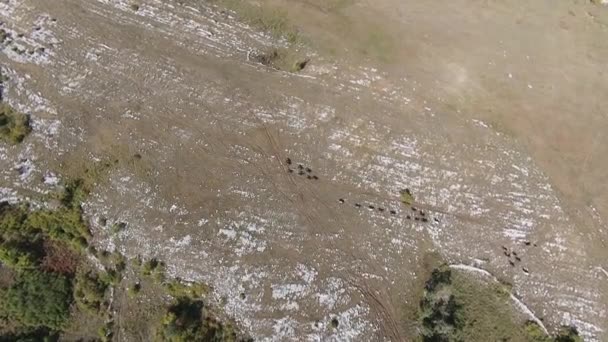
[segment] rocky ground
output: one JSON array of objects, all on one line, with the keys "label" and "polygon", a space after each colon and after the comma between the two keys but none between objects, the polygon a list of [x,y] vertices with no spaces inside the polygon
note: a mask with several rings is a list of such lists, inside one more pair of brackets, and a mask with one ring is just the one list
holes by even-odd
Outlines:
[{"label": "rocky ground", "polygon": [[[4,101],[32,118],[33,133],[18,146],[0,145],[0,199],[14,201],[45,193],[61,185],[61,178],[89,162],[119,160],[85,205],[97,247],[166,260],[169,274],[211,285],[215,304],[255,338],[263,340],[403,340],[413,334],[403,322],[405,306],[414,305],[426,253],[435,252],[459,268],[476,273],[482,270],[513,285],[514,299],[529,318],[540,318],[550,332],[563,324],[576,326],[587,341],[608,340],[608,297],[606,163],[608,118],[606,113],[608,8],[579,1],[504,2],[460,0],[448,3],[409,1],[269,1],[266,5],[281,9],[303,38],[296,43],[268,34],[219,3],[190,0],[59,0],[53,1],[1,0],[0,19],[6,36],[1,47]],[[275,48],[289,49],[305,67],[296,73],[261,65],[259,56]],[[413,207],[401,204],[399,190],[408,188],[414,196]],[[115,235],[109,227],[121,221],[127,226]],[[337,318],[340,329],[329,328]]]}]

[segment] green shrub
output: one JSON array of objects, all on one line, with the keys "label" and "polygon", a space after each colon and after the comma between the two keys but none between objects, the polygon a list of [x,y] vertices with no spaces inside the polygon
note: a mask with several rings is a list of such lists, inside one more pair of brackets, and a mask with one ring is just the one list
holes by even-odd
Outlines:
[{"label": "green shrub", "polygon": [[153,258],[143,263],[141,271],[144,276],[152,276],[156,281],[161,282],[164,280],[164,270],[165,264],[159,261],[155,258]]},{"label": "green shrub", "polygon": [[138,295],[141,290],[141,284],[138,282],[129,287],[128,292],[131,297],[134,297]]},{"label": "green shrub", "polygon": [[56,342],[59,338],[58,333],[47,328],[39,328],[33,329],[23,328],[16,332],[8,333],[0,336],[0,341],[25,342]]},{"label": "green shrub", "polygon": [[83,200],[88,196],[90,190],[85,187],[85,182],[81,177],[76,179],[72,179],[67,181],[65,185],[64,190],[60,197],[61,203],[67,208],[71,208],[78,207]]},{"label": "green shrub", "polygon": [[111,285],[116,285],[120,283],[121,277],[121,273],[114,269],[107,269],[106,272],[102,272],[99,274],[99,278],[106,286]]},{"label": "green shrub", "polygon": [[36,266],[40,261],[44,254],[42,245],[43,241],[42,232],[32,227],[27,224],[28,212],[27,207],[12,205],[5,202],[0,203],[0,261],[8,266],[12,268],[31,268]]},{"label": "green shrub", "polygon": [[36,256],[32,253],[28,252],[26,247],[13,245],[13,244],[4,242],[0,246],[0,261],[4,264],[11,268],[16,269],[30,269],[35,268],[40,261],[40,258]]},{"label": "green shrub", "polygon": [[0,105],[0,140],[13,144],[17,144],[23,141],[24,139],[31,131],[30,121],[28,116],[17,112],[5,102]]},{"label": "green shrub", "polygon": [[205,315],[205,311],[202,302],[190,299],[186,297],[182,297],[173,305],[168,310],[162,321],[161,326],[158,332],[159,338],[164,341],[179,342],[200,342],[222,341],[229,342],[238,340],[236,334],[230,325],[224,325],[211,317]]},{"label": "green shrub", "polygon": [[578,331],[575,327],[571,326],[563,326],[559,331],[556,337],[555,338],[555,342],[583,342],[583,338],[579,336]]},{"label": "green shrub", "polygon": [[126,259],[121,253],[117,252],[116,252],[114,253],[113,254],[113,260],[114,266],[116,271],[120,273],[124,271],[126,268]]},{"label": "green shrub", "polygon": [[28,217],[27,224],[30,228],[38,230],[44,233],[54,240],[63,241],[68,243],[77,250],[82,250],[86,248],[87,244],[87,239],[91,237],[87,226],[82,217],[82,210],[79,208],[62,208],[53,211],[49,210],[39,210],[31,212]]},{"label": "green shrub", "polygon": [[112,340],[112,336],[113,334],[112,329],[112,325],[111,323],[107,323],[98,330],[98,335],[101,341],[104,342],[108,342]]},{"label": "green shrub", "polygon": [[0,308],[1,316],[8,318],[9,320],[18,322],[23,326],[36,328],[41,327],[47,327],[54,330],[60,330],[65,324],[69,317],[69,310],[72,290],[70,281],[66,277],[54,274],[33,270],[29,271],[24,271],[19,273],[14,283],[5,291],[0,295]]},{"label": "green shrub", "polygon": [[451,286],[452,282],[452,276],[450,268],[446,265],[442,265],[432,271],[431,277],[427,281],[425,285],[425,293],[423,298],[420,303],[420,316],[422,324],[422,333],[423,341],[460,341],[457,334],[463,325],[463,321],[459,314],[460,306],[457,302]]},{"label": "green shrub", "polygon": [[74,289],[74,298],[79,307],[89,312],[96,313],[101,309],[104,301],[105,292],[108,286],[106,282],[101,279],[96,273],[89,271],[87,272],[81,272],[76,275]]}]

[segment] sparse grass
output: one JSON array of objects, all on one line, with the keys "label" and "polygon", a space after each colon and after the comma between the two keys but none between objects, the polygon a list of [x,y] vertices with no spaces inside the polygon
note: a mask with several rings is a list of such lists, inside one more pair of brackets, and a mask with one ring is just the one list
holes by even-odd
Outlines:
[{"label": "sparse grass", "polygon": [[166,283],[165,286],[169,294],[175,298],[184,297],[197,298],[201,298],[207,295],[209,291],[209,287],[205,284],[201,283],[185,283],[179,279],[174,280]]},{"label": "sparse grass", "polygon": [[118,163],[118,160],[111,161],[107,160],[86,164],[70,161],[66,167],[66,173],[71,177],[65,184],[65,190],[61,193],[60,198],[63,205],[68,208],[73,208],[78,207],[81,203],[99,183],[103,182],[114,165]]},{"label": "sparse grass", "polygon": [[269,6],[262,2],[256,5],[244,0],[213,0],[218,5],[234,12],[240,20],[255,28],[287,43],[286,47],[272,49],[253,57],[257,61],[262,64],[280,70],[290,72],[298,72],[305,68],[309,61],[299,50],[299,46],[306,44],[305,40],[297,29],[290,22],[286,11],[275,7]]},{"label": "sparse grass", "polygon": [[25,138],[31,131],[30,121],[27,115],[17,112],[5,102],[0,105],[0,139],[11,144],[17,144],[23,141]]},{"label": "sparse grass", "polygon": [[303,58],[298,54],[289,49],[277,49],[275,48],[263,53],[253,56],[253,59],[259,63],[279,70],[291,72],[298,72],[305,68],[309,61],[307,58]]},{"label": "sparse grass", "polygon": [[290,24],[286,11],[268,6],[262,3],[255,5],[247,1],[241,0],[214,0],[215,3],[236,13],[239,19],[249,25],[269,34],[278,39],[283,39],[290,44],[295,44],[302,43],[302,37],[296,28]]},{"label": "sparse grass", "polygon": [[359,50],[363,56],[369,57],[382,62],[391,62],[391,57],[394,53],[395,42],[392,40],[391,36],[378,27],[372,27],[367,28],[366,36],[359,44]]}]

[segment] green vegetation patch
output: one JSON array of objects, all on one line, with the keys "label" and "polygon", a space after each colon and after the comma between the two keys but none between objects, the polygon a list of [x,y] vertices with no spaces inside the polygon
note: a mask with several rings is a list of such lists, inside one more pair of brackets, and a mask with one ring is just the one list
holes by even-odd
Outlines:
[{"label": "green vegetation patch", "polygon": [[[70,201],[62,201],[63,205],[56,209],[32,209],[28,203],[12,204],[5,202],[0,202],[0,267],[13,277],[0,286],[0,339],[40,341],[46,339],[53,340],[61,330],[67,327],[71,316],[70,308],[76,296],[79,304],[83,302],[91,306],[99,304],[94,301],[95,288],[81,276],[75,276],[83,263],[83,258],[90,236],[88,227],[82,216],[80,202],[72,195]],[[67,197],[66,192],[79,192],[66,186],[65,192],[59,197]]]},{"label": "green vegetation patch", "polygon": [[195,298],[199,298],[203,297],[207,295],[209,291],[209,287],[205,284],[201,283],[185,283],[178,279],[165,283],[165,287],[170,295],[176,298],[184,297]]},{"label": "green vegetation patch", "polygon": [[491,341],[565,342],[583,342],[575,328],[567,327],[562,328],[556,336],[549,336],[535,323],[531,321],[523,323],[518,320],[510,302],[510,292],[508,287],[499,283],[486,283],[470,278],[465,274],[458,272],[453,272],[446,264],[434,269],[425,286],[424,296],[420,302],[419,317],[421,328],[422,342]]},{"label": "green vegetation patch", "polygon": [[30,121],[29,116],[15,111],[12,107],[5,103],[1,103],[0,106],[0,139],[11,144],[17,144],[23,141],[25,138],[31,131]]},{"label": "green vegetation patch", "polygon": [[3,202],[0,206],[0,261],[10,267],[20,269],[38,267],[46,253],[44,246],[45,238],[66,243],[78,250],[82,247],[86,247],[87,239],[90,235],[87,227],[82,218],[80,207],[69,209],[64,207],[54,211],[41,209],[32,211],[25,205],[13,205]]},{"label": "green vegetation patch", "polygon": [[35,270],[26,270],[18,273],[14,283],[7,289],[0,293],[0,315],[5,319],[15,321],[26,327],[38,328],[43,327],[58,330],[64,327],[69,317],[72,289],[70,280],[64,276]]},{"label": "green vegetation patch", "polygon": [[[163,341],[241,341],[231,323],[219,322],[201,302],[210,288],[201,283],[184,283],[180,279],[170,280],[165,279],[165,263],[155,258],[142,262],[140,258],[129,261],[121,253],[99,252],[88,244],[91,235],[83,214],[81,203],[112,163],[99,163],[86,168],[83,177],[66,182],[65,189],[58,197],[60,205],[54,209],[36,209],[27,203],[15,204],[0,201],[0,317],[0,341],[53,341],[60,337],[68,340],[81,338],[86,340],[96,333],[100,341],[112,341],[114,319],[108,296],[110,289],[120,292],[124,290],[130,296],[114,296],[115,300],[128,302],[119,305],[139,305],[144,301],[157,311],[138,314],[130,320],[131,324],[139,317],[154,318],[133,326],[141,329],[134,332],[134,336],[149,333]],[[96,257],[105,270],[101,271],[86,261],[86,253]],[[144,277],[145,289],[137,278],[122,282],[123,275],[138,278]],[[174,299],[168,304],[168,294]],[[123,288],[120,284],[133,284]],[[137,299],[141,296],[145,296],[145,300]]]},{"label": "green vegetation patch", "polygon": [[415,199],[413,195],[409,189],[402,189],[404,190],[400,190],[400,199],[402,203],[407,205],[411,205],[414,203]]},{"label": "green vegetation patch", "polygon": [[99,161],[91,164],[81,165],[78,162],[68,161],[65,172],[74,176],[66,182],[65,189],[61,194],[60,199],[63,206],[67,208],[78,208],[83,201],[88,197],[90,193],[95,187],[97,185],[104,180],[109,172],[118,162],[118,160],[111,161]]},{"label": "green vegetation patch", "polygon": [[81,309],[95,313],[99,312],[102,307],[104,300],[105,292],[108,287],[108,283],[98,276],[95,272],[89,271],[85,272],[79,272],[75,279],[74,298]]},{"label": "green vegetation patch", "polygon": [[180,297],[168,309],[162,320],[161,326],[158,332],[158,340],[175,342],[188,341],[199,341],[203,342],[212,341],[223,341],[227,342],[236,341],[246,341],[238,337],[231,324],[223,324],[211,316],[205,308],[202,301],[198,300],[194,300],[188,297]]}]

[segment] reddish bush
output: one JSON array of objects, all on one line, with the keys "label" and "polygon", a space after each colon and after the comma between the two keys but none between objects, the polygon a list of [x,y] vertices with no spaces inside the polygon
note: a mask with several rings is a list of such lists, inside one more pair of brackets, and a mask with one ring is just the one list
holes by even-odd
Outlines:
[{"label": "reddish bush", "polygon": [[67,275],[74,275],[80,262],[80,258],[79,254],[73,251],[67,244],[58,242],[46,241],[45,240],[44,245],[45,256],[42,261],[41,268],[46,271]]}]

